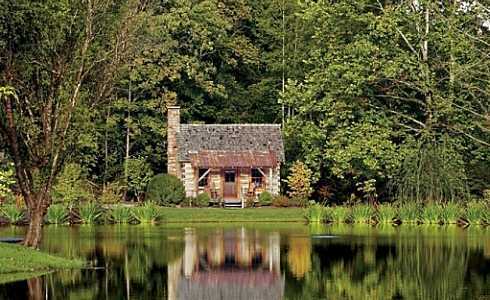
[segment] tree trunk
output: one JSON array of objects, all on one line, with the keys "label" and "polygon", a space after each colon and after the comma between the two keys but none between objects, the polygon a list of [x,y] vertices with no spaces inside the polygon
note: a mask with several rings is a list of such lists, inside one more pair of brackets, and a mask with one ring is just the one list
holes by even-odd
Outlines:
[{"label": "tree trunk", "polygon": [[34,248],[38,248],[41,241],[42,236],[42,232],[43,222],[46,210],[41,207],[36,208],[32,208],[29,213],[29,225],[28,230],[25,237],[23,241],[23,245],[29,247]]}]

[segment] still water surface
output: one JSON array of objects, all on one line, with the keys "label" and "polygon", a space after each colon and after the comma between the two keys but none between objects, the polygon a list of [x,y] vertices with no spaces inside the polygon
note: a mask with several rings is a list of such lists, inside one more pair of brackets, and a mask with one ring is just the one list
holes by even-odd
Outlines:
[{"label": "still water surface", "polygon": [[[42,249],[63,256],[84,258],[95,268],[51,273],[38,278],[0,285],[0,299],[7,299],[259,299],[490,299],[490,228],[463,229],[458,227],[420,226],[380,227],[339,225],[315,226],[282,223],[257,225],[221,225],[99,226],[46,226]],[[21,236],[23,228],[7,227],[0,229],[0,236]]]}]

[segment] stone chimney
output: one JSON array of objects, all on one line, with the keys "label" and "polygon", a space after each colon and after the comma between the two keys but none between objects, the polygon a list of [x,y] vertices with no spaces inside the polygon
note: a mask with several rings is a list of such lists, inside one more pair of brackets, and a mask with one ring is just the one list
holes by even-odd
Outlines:
[{"label": "stone chimney", "polygon": [[167,109],[167,173],[173,175],[174,175],[180,179],[181,175],[180,166],[178,160],[178,150],[177,137],[180,130],[180,106],[168,106]]}]

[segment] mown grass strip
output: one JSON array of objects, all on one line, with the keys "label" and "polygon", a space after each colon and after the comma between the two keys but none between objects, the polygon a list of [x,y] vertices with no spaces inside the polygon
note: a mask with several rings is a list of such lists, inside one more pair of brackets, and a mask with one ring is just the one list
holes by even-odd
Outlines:
[{"label": "mown grass strip", "polygon": [[163,216],[165,222],[174,223],[205,222],[305,222],[304,209],[298,208],[261,208],[239,209],[205,208],[161,208]]},{"label": "mown grass strip", "polygon": [[82,260],[76,259],[69,259],[56,256],[14,244],[0,243],[0,283],[24,279],[41,275],[54,270],[65,269],[75,269],[82,268],[85,264]]}]

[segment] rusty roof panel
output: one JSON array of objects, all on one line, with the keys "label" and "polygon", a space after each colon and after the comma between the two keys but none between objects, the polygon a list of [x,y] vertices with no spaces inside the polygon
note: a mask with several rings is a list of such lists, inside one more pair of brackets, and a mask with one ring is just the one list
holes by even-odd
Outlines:
[{"label": "rusty roof panel", "polygon": [[206,168],[247,167],[275,167],[278,163],[276,154],[272,151],[234,151],[205,150],[189,154],[191,162],[194,167]]}]

